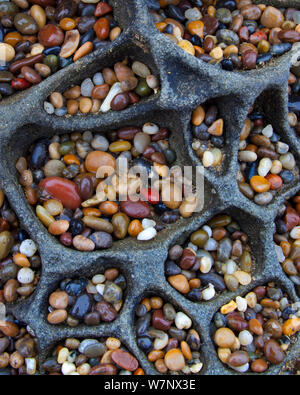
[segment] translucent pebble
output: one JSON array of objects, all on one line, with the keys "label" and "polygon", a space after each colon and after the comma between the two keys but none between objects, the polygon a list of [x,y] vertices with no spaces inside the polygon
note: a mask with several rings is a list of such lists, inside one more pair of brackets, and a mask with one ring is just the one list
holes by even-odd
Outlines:
[{"label": "translucent pebble", "polygon": [[149,123],[144,124],[143,129],[142,127],[143,132],[149,135],[153,135],[157,133],[159,131],[159,127],[156,124],[148,122]]},{"label": "translucent pebble", "polygon": [[55,110],[53,105],[49,102],[45,101],[44,104],[44,109],[49,115],[53,114]]},{"label": "translucent pebble", "polygon": [[103,284],[97,284],[96,287],[97,292],[101,295],[103,295],[105,287],[105,285]]},{"label": "translucent pebble", "polygon": [[202,15],[198,8],[194,7],[195,8],[190,8],[185,11],[185,18],[189,20],[190,21],[196,21],[201,19],[202,17]]},{"label": "translucent pebble", "polygon": [[34,358],[25,358],[26,369],[26,373],[29,375],[34,375],[36,372],[36,365],[37,367],[36,359]]},{"label": "translucent pebble", "polygon": [[175,324],[178,330],[179,329],[189,329],[192,325],[192,321],[187,315],[182,312],[178,312],[176,315],[175,320]]},{"label": "translucent pebble", "polygon": [[207,151],[205,151],[203,155],[202,162],[204,167],[209,167],[213,165],[214,161],[214,157],[212,153],[213,152]]},{"label": "translucent pebble", "polygon": [[202,295],[204,300],[208,301],[209,300],[213,299],[213,296],[214,298],[216,292],[215,291],[214,286],[211,284],[209,284],[209,286],[203,290]]},{"label": "translucent pebble", "polygon": [[94,85],[102,85],[104,84],[104,80],[101,72],[96,73],[93,77],[93,81]]},{"label": "translucent pebble", "polygon": [[218,245],[217,241],[212,238],[210,238],[206,243],[204,247],[205,250],[208,251],[216,251],[218,247]]},{"label": "translucent pebble", "polygon": [[270,158],[264,158],[260,160],[258,168],[258,172],[259,176],[265,177],[268,174],[272,167],[273,162],[272,161]]},{"label": "translucent pebble", "polygon": [[244,330],[240,332],[238,338],[241,344],[241,345],[246,346],[250,345],[253,341],[253,337],[251,333],[249,331],[245,330]]},{"label": "translucent pebble", "polygon": [[247,301],[246,299],[239,296],[236,298],[236,302],[238,311],[243,312],[244,312],[247,310],[248,304],[247,306]]},{"label": "translucent pebble", "polygon": [[94,88],[94,85],[91,79],[90,78],[86,78],[81,84],[81,95],[85,97],[91,97],[93,88]]},{"label": "translucent pebble", "polygon": [[276,143],[276,152],[283,155],[284,154],[285,154],[289,151],[289,147],[288,145],[284,143],[279,141],[279,142]]},{"label": "translucent pebble", "polygon": [[212,230],[208,225],[204,225],[202,228],[208,235],[210,238],[212,235]]}]

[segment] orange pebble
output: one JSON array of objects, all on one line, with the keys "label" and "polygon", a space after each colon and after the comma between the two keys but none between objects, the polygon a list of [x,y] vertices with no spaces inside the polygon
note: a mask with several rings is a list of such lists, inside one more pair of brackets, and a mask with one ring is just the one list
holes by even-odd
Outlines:
[{"label": "orange pebble", "polygon": [[143,231],[143,227],[140,221],[138,220],[132,220],[128,228],[128,232],[130,236],[135,237],[137,237],[139,233]]},{"label": "orange pebble", "polygon": [[248,151],[254,152],[256,153],[258,149],[258,147],[256,145],[250,144],[244,149]]},{"label": "orange pebble", "polygon": [[134,375],[144,375],[145,374],[142,368],[138,368],[135,372],[134,370]]},{"label": "orange pebble", "polygon": [[74,29],[76,26],[76,21],[71,18],[66,17],[61,20],[59,24],[62,29],[66,31]]},{"label": "orange pebble", "polygon": [[205,37],[204,36],[204,24],[202,21],[198,20],[199,21],[195,20],[197,21],[193,21],[188,24],[187,29],[191,35],[197,35],[201,38]]},{"label": "orange pebble", "polygon": [[205,53],[205,50],[202,48],[198,46],[194,46],[195,52],[195,56],[200,55]]},{"label": "orange pebble", "polygon": [[149,298],[145,298],[141,301],[141,305],[142,303],[146,308],[148,312],[151,310],[151,305],[150,300]]},{"label": "orange pebble", "polygon": [[281,177],[275,174],[268,174],[265,178],[267,179],[270,184],[270,189],[272,190],[276,190],[282,187],[283,181]]},{"label": "orange pebble", "polygon": [[280,244],[280,246],[282,249],[284,256],[287,257],[289,256],[291,250],[291,246],[289,242],[287,241],[281,241]]},{"label": "orange pebble", "polygon": [[191,360],[192,358],[192,353],[190,348],[187,342],[185,341],[181,341],[181,350],[184,356],[187,360]]},{"label": "orange pebble", "polygon": [[253,190],[258,193],[261,193],[269,191],[271,186],[270,182],[265,178],[261,176],[253,176],[250,180],[250,184]]},{"label": "orange pebble", "polygon": [[16,47],[14,46],[23,40],[23,39],[20,33],[18,32],[9,32],[11,33],[7,33],[4,38],[4,43],[11,45],[12,47]]},{"label": "orange pebble", "polygon": [[115,202],[109,201],[104,201],[106,202],[102,202],[99,207],[100,210],[103,215],[107,216],[111,216],[117,213],[119,209],[119,207]]},{"label": "orange pebble", "polygon": [[92,42],[89,41],[85,43],[75,52],[73,59],[74,62],[78,60],[83,57],[92,52],[93,48],[93,46]]},{"label": "orange pebble", "polygon": [[284,335],[289,336],[293,335],[299,331],[300,329],[300,318],[291,318],[284,322],[284,323],[282,327],[283,333]]},{"label": "orange pebble", "polygon": [[84,216],[89,216],[100,217],[101,215],[101,211],[99,209],[95,208],[84,208],[83,211]]},{"label": "orange pebble", "polygon": [[29,267],[31,266],[29,261],[27,257],[23,254],[22,253],[18,253],[13,256],[13,260],[16,265],[22,267]]},{"label": "orange pebble", "polygon": [[167,24],[164,22],[158,22],[160,23],[156,23],[156,28],[161,32],[166,28]]},{"label": "orange pebble", "polygon": [[201,283],[200,279],[194,278],[195,279],[191,279],[189,282],[190,289],[191,288],[200,288],[201,284]]},{"label": "orange pebble", "polygon": [[80,166],[80,162],[78,158],[75,155],[71,154],[66,154],[68,155],[65,155],[63,159],[64,159],[64,161],[67,165],[76,164],[79,166]]}]

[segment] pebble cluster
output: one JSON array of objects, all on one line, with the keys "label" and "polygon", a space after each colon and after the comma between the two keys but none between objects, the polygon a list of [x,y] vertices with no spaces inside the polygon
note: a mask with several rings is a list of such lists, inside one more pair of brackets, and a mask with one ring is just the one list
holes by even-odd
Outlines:
[{"label": "pebble cluster", "polygon": [[0,190],[0,302],[9,303],[16,302],[18,299],[25,298],[31,295],[35,289],[38,281],[41,262],[35,242],[30,239],[26,231],[20,228],[17,217],[11,208],[2,190]]},{"label": "pebble cluster", "polygon": [[65,279],[61,281],[58,289],[51,293],[49,297],[49,305],[48,323],[55,325],[66,323],[68,326],[75,327],[83,322],[87,326],[97,325],[101,322],[111,322],[115,320],[123,305],[123,293],[126,288],[126,281],[123,275],[119,273],[118,269],[114,268],[105,270],[104,274],[98,273],[93,276],[91,280],[85,278],[81,278],[73,280],[69,279]]},{"label": "pebble cluster", "polygon": [[104,114],[110,110],[117,111],[123,110],[131,104],[137,103],[141,98],[149,96],[153,91],[157,92],[159,87],[159,82],[157,77],[151,74],[150,69],[144,64],[138,61],[130,62],[126,59],[122,62],[118,62],[111,68],[106,68],[94,74],[91,78],[87,78],[82,81],[81,85],[75,85],[62,94],[59,92],[54,92],[50,95],[49,100],[44,102],[44,109],[49,114],[54,114],[58,116],[93,113],[103,112]]},{"label": "pebble cluster", "polygon": [[215,329],[214,334],[214,341],[217,346],[217,353],[220,360],[228,367],[240,373],[244,373],[250,371],[257,373],[263,373],[273,365],[277,365],[283,362],[293,340],[293,336],[300,330],[300,302],[292,303],[283,290],[274,283],[270,283],[264,286],[258,286],[244,297],[238,297],[227,304],[221,307],[220,311],[216,313],[213,320]]},{"label": "pebble cluster", "polygon": [[44,362],[42,368],[50,375],[133,375],[144,375],[144,372],[140,366],[137,359],[123,347],[119,339],[113,337],[109,337],[105,339],[87,339],[81,340],[74,338],[68,338],[54,349],[53,355]]},{"label": "pebble cluster", "polygon": [[169,252],[168,260],[165,265],[165,272],[168,282],[177,290],[191,300],[196,302],[210,300],[227,289],[231,291],[236,291],[240,285],[249,285],[252,280],[251,273],[254,267],[254,258],[252,257],[250,248],[247,243],[248,239],[247,235],[241,231],[239,226],[229,215],[220,215],[213,218],[210,222],[191,234],[189,241],[184,248],[179,245],[172,246]]},{"label": "pebble cluster", "polygon": [[252,200],[257,204],[262,206],[270,203],[283,185],[289,184],[300,174],[294,156],[290,151],[290,146],[281,140],[280,136],[276,132],[271,124],[267,124],[263,113],[254,108],[250,110],[249,114],[244,123],[244,126],[240,136],[239,151],[238,155],[240,170],[237,175],[237,179],[240,191],[248,198]]},{"label": "pebble cluster", "polygon": [[276,228],[276,232],[274,235],[275,248],[278,259],[284,271],[294,283],[300,296],[300,195],[297,194],[280,207],[275,222]]},{"label": "pebble cluster", "polygon": [[[124,239],[127,234],[141,241],[146,241],[155,237],[158,231],[170,223],[176,222],[180,216],[186,218],[191,216],[198,203],[195,195],[182,196],[182,180],[181,169],[176,167],[170,170],[167,165],[171,165],[176,159],[176,154],[168,145],[169,130],[152,123],[146,123],[142,127],[128,126],[104,135],[87,132],[82,133],[76,132],[70,135],[55,136],[51,139],[42,139],[33,145],[27,158],[23,157],[19,158],[16,165],[28,202],[34,206],[38,217],[52,235],[57,236],[63,245],[82,251],[110,248],[115,240]],[[137,175],[129,172],[127,176],[128,196],[119,202],[117,196],[122,193],[123,182],[114,171],[119,165],[121,158],[126,159],[129,169],[135,166],[140,170],[156,176],[156,185],[149,187],[144,186]],[[98,171],[102,167],[110,167],[111,184],[100,182]],[[141,197],[136,201],[128,197],[137,191]]]},{"label": "pebble cluster", "polygon": [[198,374],[202,369],[203,365],[200,354],[201,342],[199,334],[193,327],[192,321],[186,314],[181,311],[177,311],[172,304],[164,302],[162,298],[158,296],[153,296],[143,299],[136,309],[136,326],[137,344],[147,355],[148,360],[153,363],[158,372],[164,374]]},{"label": "pebble cluster", "polygon": [[295,132],[298,137],[300,136],[300,79],[299,67],[291,70],[288,82],[289,82],[288,92],[289,100],[288,105],[289,109],[288,118],[289,125],[293,128]]},{"label": "pebble cluster", "polygon": [[217,105],[213,103],[206,103],[203,105],[199,105],[193,112],[191,121],[192,125],[193,140],[192,147],[196,154],[201,160],[202,163],[205,168],[212,167],[216,167],[221,164],[223,157],[222,149],[224,148],[224,120],[220,118],[218,113],[219,111]]},{"label": "pebble cluster", "polygon": [[18,321],[9,315],[6,316],[5,306],[0,302],[0,376],[5,375],[33,375],[38,374],[37,342],[31,329]]},{"label": "pebble cluster", "polygon": [[0,1],[0,55],[1,59],[0,72],[0,99],[40,83],[44,79],[97,49],[102,48],[119,37],[121,30],[114,19],[111,6],[105,1],[94,1],[84,0],[80,1],[70,0],[18,0],[8,1]]},{"label": "pebble cluster", "polygon": [[219,64],[224,70],[231,71],[238,69],[250,70],[265,64],[273,58],[281,55],[292,49],[292,44],[300,41],[300,11],[294,8],[281,9],[263,4],[256,4],[251,0],[220,0],[216,1],[204,0],[146,0],[157,29],[188,53],[208,63]]}]

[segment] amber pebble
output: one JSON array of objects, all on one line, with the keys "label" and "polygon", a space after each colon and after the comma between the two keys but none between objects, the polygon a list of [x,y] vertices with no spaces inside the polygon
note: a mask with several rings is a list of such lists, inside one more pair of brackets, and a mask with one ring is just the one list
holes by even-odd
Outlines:
[{"label": "amber pebble", "polygon": [[222,136],[223,134],[223,127],[224,123],[223,119],[218,119],[208,128],[207,132],[212,135],[215,136]]},{"label": "amber pebble", "polygon": [[298,332],[300,329],[300,318],[296,317],[297,318],[292,318],[285,321],[282,327],[283,333],[283,334],[287,336],[291,336]]},{"label": "amber pebble", "polygon": [[67,99],[76,99],[80,97],[81,91],[80,86],[77,85],[64,92],[63,96]]},{"label": "amber pebble", "polygon": [[99,99],[103,100],[108,95],[110,88],[111,87],[107,84],[102,84],[104,85],[97,85],[93,88],[92,93],[92,98]]},{"label": "amber pebble", "polygon": [[266,361],[262,359],[257,359],[251,363],[251,370],[256,373],[261,373],[265,372],[268,368],[268,365]]},{"label": "amber pebble", "polygon": [[61,19],[60,23],[59,24],[62,29],[66,31],[74,29],[76,27],[76,23],[74,19],[66,17],[66,18]]},{"label": "amber pebble", "polygon": [[187,29],[190,34],[199,36],[201,38],[205,37],[204,36],[204,24],[202,21],[198,20],[190,22],[187,26]]},{"label": "amber pebble", "polygon": [[115,202],[106,201],[106,202],[101,203],[99,207],[100,211],[106,216],[111,216],[118,212],[119,207],[118,206]]},{"label": "amber pebble", "polygon": [[0,331],[6,336],[14,338],[15,337],[19,334],[19,330],[18,326],[14,323],[13,322],[0,320]]},{"label": "amber pebble", "polygon": [[113,174],[116,168],[116,162],[112,155],[108,153],[100,151],[93,151],[88,154],[85,160],[85,166],[88,172],[96,173],[99,168],[101,167],[105,167],[105,172],[109,175]]},{"label": "amber pebble", "polygon": [[97,5],[97,6],[94,13],[95,16],[98,17],[105,15],[111,12],[112,11],[112,7],[108,4],[104,2],[99,2]]},{"label": "amber pebble", "polygon": [[58,309],[60,310],[55,310],[48,314],[48,315],[47,319],[49,323],[55,325],[59,324],[63,322],[67,319],[67,311],[63,309]]},{"label": "amber pebble", "polygon": [[269,319],[264,325],[264,331],[267,333],[271,334],[273,338],[278,339],[282,336],[282,326],[278,320],[274,319]]},{"label": "amber pebble", "polygon": [[203,122],[205,117],[205,113],[204,109],[200,104],[193,112],[192,117],[192,121],[193,125],[198,126]]},{"label": "amber pebble", "polygon": [[12,46],[13,47],[15,47],[16,44],[22,41],[22,37],[20,33],[18,32],[9,32],[11,33],[7,33],[4,38],[4,43],[5,43]]},{"label": "amber pebble", "polygon": [[264,333],[262,326],[258,320],[256,319],[251,319],[249,322],[249,330],[255,334],[259,336],[263,335],[263,331]]},{"label": "amber pebble", "polygon": [[[17,290],[19,286],[19,285],[18,281],[14,279],[9,279],[5,284],[3,290],[3,294],[6,302],[11,303],[17,300]],[[0,329],[1,331],[1,326]]]},{"label": "amber pebble", "polygon": [[50,224],[48,231],[53,235],[57,236],[62,234],[66,232],[69,228],[69,222],[65,220],[58,220]]},{"label": "amber pebble", "polygon": [[172,286],[180,292],[184,294],[188,293],[190,291],[190,287],[187,279],[184,275],[180,274],[172,276],[168,276],[168,280]]},{"label": "amber pebble", "polygon": [[83,57],[92,52],[93,48],[93,43],[89,41],[87,42],[85,42],[75,53],[73,59],[74,62],[78,60]]},{"label": "amber pebble", "polygon": [[185,364],[185,360],[183,355],[181,351],[180,350],[175,348],[168,351],[165,356],[164,359],[165,364],[169,370],[176,372],[180,371],[184,368]]},{"label": "amber pebble", "polygon": [[57,25],[51,24],[47,24],[39,31],[38,35],[38,39],[40,43],[46,47],[50,47],[59,46],[63,43],[64,37],[64,33],[61,28],[60,29]]},{"label": "amber pebble", "polygon": [[138,234],[143,231],[143,227],[140,221],[138,220],[132,220],[128,228],[128,232],[130,236],[135,237],[137,237]]},{"label": "amber pebble", "polygon": [[261,193],[269,191],[270,189],[271,184],[270,183],[266,178],[259,176],[253,176],[250,180],[250,184],[254,191],[258,193]]},{"label": "amber pebble", "polygon": [[81,97],[79,103],[79,110],[84,114],[86,114],[90,112],[92,107],[92,100],[90,98],[86,97]]}]

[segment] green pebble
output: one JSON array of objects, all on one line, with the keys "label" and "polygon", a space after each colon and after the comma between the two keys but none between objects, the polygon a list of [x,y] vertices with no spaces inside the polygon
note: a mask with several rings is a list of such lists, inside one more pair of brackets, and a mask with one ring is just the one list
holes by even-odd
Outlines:
[{"label": "green pebble", "polygon": [[151,94],[152,90],[148,85],[146,81],[147,80],[141,79],[136,88],[135,91],[139,96],[144,97],[149,96]]},{"label": "green pebble", "polygon": [[58,69],[58,61],[59,61],[57,56],[55,55],[47,55],[43,61],[43,63],[47,65],[51,69],[52,73],[55,73]]},{"label": "green pebble", "polygon": [[67,141],[60,144],[59,153],[63,156],[72,153],[72,152],[75,148],[75,142],[71,141]]}]

